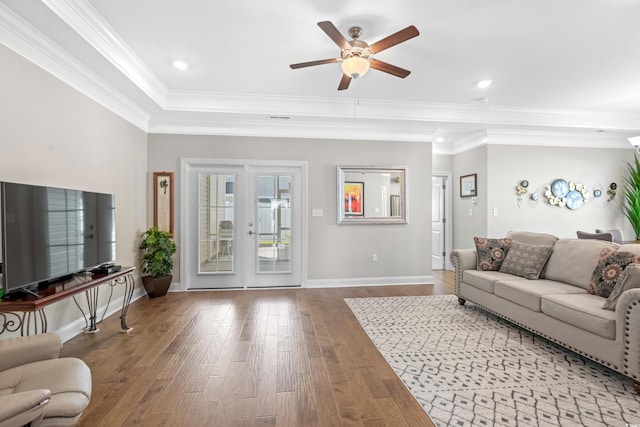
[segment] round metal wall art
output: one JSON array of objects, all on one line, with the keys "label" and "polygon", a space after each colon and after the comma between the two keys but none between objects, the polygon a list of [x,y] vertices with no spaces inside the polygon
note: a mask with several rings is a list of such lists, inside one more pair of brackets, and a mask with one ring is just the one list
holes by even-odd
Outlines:
[{"label": "round metal wall art", "polygon": [[557,179],[552,182],[550,190],[554,198],[564,198],[569,191],[569,184],[566,180],[562,179]]},{"label": "round metal wall art", "polygon": [[583,204],[585,200],[585,199],[581,193],[575,190],[574,190],[567,193],[566,200],[566,204],[567,208],[572,209],[572,210],[580,208]]},{"label": "round metal wall art", "polygon": [[600,184],[595,184],[594,187],[593,194],[595,198],[598,198],[602,196],[602,185]]},{"label": "round metal wall art", "polygon": [[581,182],[569,181],[562,179],[555,179],[546,189],[545,196],[549,204],[553,206],[564,207],[573,210],[577,209],[584,205],[588,201],[589,195],[589,191]]}]

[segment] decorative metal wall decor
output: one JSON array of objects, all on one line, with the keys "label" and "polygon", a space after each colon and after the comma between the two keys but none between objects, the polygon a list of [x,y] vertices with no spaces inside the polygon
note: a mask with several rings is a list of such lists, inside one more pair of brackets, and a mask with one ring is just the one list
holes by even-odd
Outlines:
[{"label": "decorative metal wall decor", "polygon": [[[527,204],[533,207],[537,205],[541,195],[543,195],[549,206],[565,207],[571,210],[575,210],[599,198],[603,195],[603,188],[601,184],[594,184],[592,192],[583,183],[575,181],[570,181],[559,178],[550,183],[539,186],[533,191],[529,190],[529,180],[522,180],[516,187],[517,202],[520,208],[526,194],[530,194],[527,198]],[[616,194],[617,184],[614,182],[609,185],[607,192],[608,198],[603,205],[605,207],[615,198]]]},{"label": "decorative metal wall decor", "polygon": [[589,200],[590,196],[589,190],[581,182],[568,181],[561,179],[555,179],[545,191],[545,196],[549,204],[553,206],[564,207],[573,210],[580,208],[585,202]]}]

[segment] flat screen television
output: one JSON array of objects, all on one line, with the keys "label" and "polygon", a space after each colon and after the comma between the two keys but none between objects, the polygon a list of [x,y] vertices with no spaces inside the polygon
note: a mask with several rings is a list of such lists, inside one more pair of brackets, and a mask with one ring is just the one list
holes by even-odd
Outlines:
[{"label": "flat screen television", "polygon": [[100,265],[111,263],[115,260],[115,198],[113,194],[108,194],[69,189],[5,182],[0,182],[1,198],[2,265],[3,269],[2,283],[5,294],[18,290],[29,289],[68,278],[74,274],[85,271]]}]

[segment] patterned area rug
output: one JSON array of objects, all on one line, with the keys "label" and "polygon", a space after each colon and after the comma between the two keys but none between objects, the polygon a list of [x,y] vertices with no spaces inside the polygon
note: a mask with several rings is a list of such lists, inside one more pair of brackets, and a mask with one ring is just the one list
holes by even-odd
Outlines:
[{"label": "patterned area rug", "polygon": [[640,424],[640,396],[634,391],[630,380],[479,309],[471,303],[459,307],[455,296],[427,296],[418,297],[354,298],[345,300],[368,335],[413,395],[438,426],[626,426]]}]

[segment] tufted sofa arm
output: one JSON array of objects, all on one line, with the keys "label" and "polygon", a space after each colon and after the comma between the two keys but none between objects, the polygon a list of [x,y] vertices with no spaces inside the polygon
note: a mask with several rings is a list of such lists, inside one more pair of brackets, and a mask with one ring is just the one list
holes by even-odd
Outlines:
[{"label": "tufted sofa arm", "polygon": [[620,297],[616,306],[616,323],[618,326],[618,332],[622,337],[624,345],[623,368],[625,374],[633,379],[636,383],[640,382],[640,288],[636,288],[625,291]]},{"label": "tufted sofa arm", "polygon": [[29,425],[38,425],[42,419],[47,405],[50,401],[51,393],[49,389],[38,389],[7,395],[0,397],[0,427],[9,427]]},{"label": "tufted sofa arm", "polygon": [[2,371],[18,366],[33,362],[58,358],[62,347],[62,342],[58,334],[52,332],[50,333],[4,339],[0,339],[0,369]]},{"label": "tufted sofa arm", "polygon": [[450,259],[455,271],[455,277],[454,281],[455,289],[455,294],[459,297],[459,287],[462,281],[462,275],[465,270],[473,269],[475,270],[477,265],[476,254],[476,249],[459,249],[457,250],[453,250],[450,254]]}]

